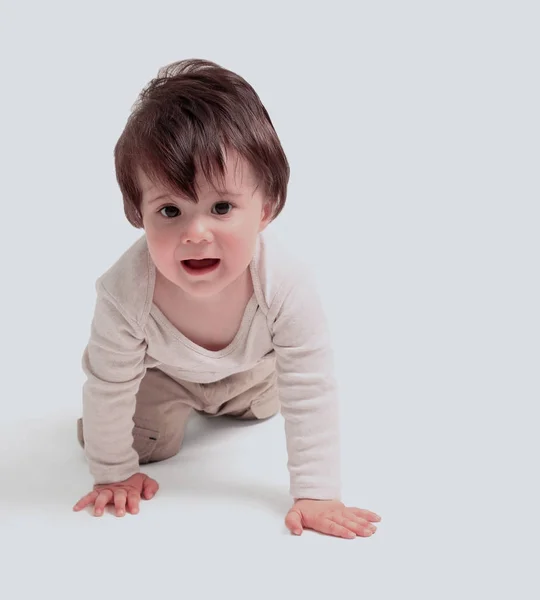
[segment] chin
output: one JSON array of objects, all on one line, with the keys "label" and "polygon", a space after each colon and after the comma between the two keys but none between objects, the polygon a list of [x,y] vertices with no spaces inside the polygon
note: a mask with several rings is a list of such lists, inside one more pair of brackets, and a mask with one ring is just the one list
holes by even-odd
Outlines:
[{"label": "chin", "polygon": [[214,281],[187,282],[183,281],[177,285],[186,293],[193,297],[201,298],[208,298],[221,293],[229,286],[231,282]]},{"label": "chin", "polygon": [[201,298],[199,299],[209,298],[216,295],[220,293],[224,288],[221,286],[199,285],[201,286],[182,286],[183,291],[190,296],[194,298]]}]

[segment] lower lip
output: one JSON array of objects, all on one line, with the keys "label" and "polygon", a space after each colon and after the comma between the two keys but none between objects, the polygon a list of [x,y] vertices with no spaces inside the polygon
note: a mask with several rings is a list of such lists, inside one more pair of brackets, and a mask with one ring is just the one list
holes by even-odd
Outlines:
[{"label": "lower lip", "polygon": [[191,275],[195,276],[199,276],[208,274],[216,270],[220,265],[221,261],[220,260],[215,264],[209,267],[194,269],[189,267],[183,262],[181,263],[183,267],[185,272]]}]

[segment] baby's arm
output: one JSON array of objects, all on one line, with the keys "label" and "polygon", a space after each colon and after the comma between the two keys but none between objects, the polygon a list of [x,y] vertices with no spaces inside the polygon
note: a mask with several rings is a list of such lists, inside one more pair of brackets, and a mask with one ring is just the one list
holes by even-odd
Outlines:
[{"label": "baby's arm", "polygon": [[333,372],[333,361],[330,337],[325,316],[313,282],[308,272],[304,271],[288,285],[276,314],[273,338],[277,360],[279,393],[284,417],[289,460],[290,490],[295,502],[284,520],[289,530],[300,536],[305,527],[326,534],[345,538],[368,537],[377,529],[372,523],[380,521],[380,516],[369,510],[346,506],[340,499],[340,447],[338,394]]},{"label": "baby's arm", "polygon": [[305,270],[299,273],[284,286],[273,324],[273,343],[277,359],[278,385],[282,414],[284,418],[288,455],[288,467],[290,475],[290,493],[295,498],[328,499],[340,499],[340,448],[338,395],[333,370],[333,358],[327,322],[312,276]]},{"label": "baby's arm", "polygon": [[83,386],[83,416],[86,457],[96,484],[124,481],[139,471],[138,453],[133,449],[133,416],[135,412],[136,394],[145,371],[144,364],[146,345],[143,333],[136,323],[130,319],[98,280],[96,285],[97,297],[89,342],[83,353],[82,367],[87,379]]}]

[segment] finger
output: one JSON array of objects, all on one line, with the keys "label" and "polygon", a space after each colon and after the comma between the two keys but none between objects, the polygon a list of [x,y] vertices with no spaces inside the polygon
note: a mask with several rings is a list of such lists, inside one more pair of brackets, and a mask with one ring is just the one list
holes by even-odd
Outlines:
[{"label": "finger", "polygon": [[131,514],[137,514],[139,511],[140,494],[134,490],[130,490],[127,494],[127,503],[128,509]]},{"label": "finger", "polygon": [[113,496],[112,490],[108,489],[97,490],[99,492],[94,504],[94,514],[97,516],[102,516],[105,506],[109,503]]},{"label": "finger", "polygon": [[125,515],[125,508],[126,504],[127,494],[126,490],[122,489],[116,489],[114,495],[114,502],[117,516],[121,517]]},{"label": "finger", "polygon": [[159,484],[154,480],[150,478],[144,479],[143,488],[144,492],[143,492],[145,499],[151,499],[155,495],[159,488]]},{"label": "finger", "polygon": [[352,519],[345,514],[340,518],[335,518],[336,522],[341,525],[354,532],[358,535],[365,537],[371,536],[377,529],[375,526],[365,520],[358,517],[352,516]]},{"label": "finger", "polygon": [[83,497],[74,505],[73,509],[74,511],[78,511],[84,508],[90,504],[94,502],[95,498],[97,498],[98,492],[96,491],[92,491]]},{"label": "finger", "polygon": [[381,517],[375,513],[371,511],[365,509],[361,509],[353,507],[347,509],[352,512],[357,516],[371,522],[376,521],[376,522],[381,521]]},{"label": "finger", "polygon": [[328,518],[322,518],[318,519],[314,524],[312,528],[318,531],[323,533],[338,537],[347,538],[351,539],[356,537],[356,534],[354,532],[339,524],[335,521]]},{"label": "finger", "polygon": [[303,530],[302,523],[302,519],[300,514],[295,510],[290,510],[286,517],[285,522],[286,525],[289,530],[296,535],[301,535]]},{"label": "finger", "polygon": [[367,528],[371,528],[374,530],[378,529],[372,522],[371,520],[359,516],[354,512],[350,510],[344,510],[341,516],[350,520],[354,521],[360,525]]}]

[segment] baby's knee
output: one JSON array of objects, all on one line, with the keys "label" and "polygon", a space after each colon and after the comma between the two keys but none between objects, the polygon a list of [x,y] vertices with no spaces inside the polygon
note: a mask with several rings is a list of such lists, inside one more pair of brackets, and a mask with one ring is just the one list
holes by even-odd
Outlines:
[{"label": "baby's knee", "polygon": [[153,436],[152,443],[150,449],[145,448],[143,452],[139,452],[140,460],[140,464],[143,464],[143,459],[145,463],[151,463],[166,460],[178,454],[181,448],[183,441],[183,432],[176,431],[173,435],[158,435]]},{"label": "baby's knee", "polygon": [[[171,435],[162,435],[156,430],[135,425],[133,428],[133,446],[139,457],[139,464],[145,464],[165,460],[174,456],[179,452],[183,441],[183,431],[176,431]],[[77,438],[80,445],[84,450],[85,444],[84,437],[83,418],[77,419]]]},{"label": "baby's knee", "polygon": [[84,448],[84,444],[83,425],[82,418],[77,419],[77,438],[79,443],[82,448]]}]

